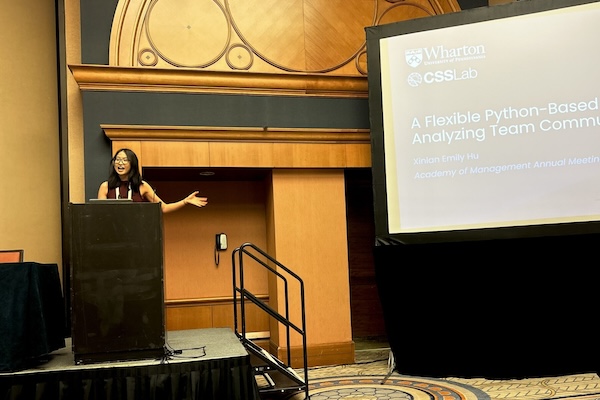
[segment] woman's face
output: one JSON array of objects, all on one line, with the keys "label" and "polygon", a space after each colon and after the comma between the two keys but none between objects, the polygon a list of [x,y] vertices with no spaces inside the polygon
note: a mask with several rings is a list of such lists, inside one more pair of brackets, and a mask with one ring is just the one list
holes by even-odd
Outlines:
[{"label": "woman's face", "polygon": [[125,152],[121,151],[115,156],[114,163],[114,168],[117,173],[122,180],[127,180],[129,172],[131,168],[130,163]]}]

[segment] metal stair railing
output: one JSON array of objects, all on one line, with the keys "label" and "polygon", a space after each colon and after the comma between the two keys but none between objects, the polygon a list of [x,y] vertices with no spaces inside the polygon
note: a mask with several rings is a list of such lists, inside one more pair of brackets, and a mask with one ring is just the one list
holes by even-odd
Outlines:
[{"label": "metal stair railing", "polygon": [[[294,390],[304,390],[306,399],[309,399],[308,388],[308,359],[307,355],[304,282],[298,275],[252,243],[245,243],[232,251],[232,266],[234,321],[235,333],[245,346],[253,354],[272,367],[285,374],[295,386]],[[261,348],[246,337],[246,317],[245,313],[246,301],[249,301],[274,318],[285,327],[287,351],[287,362],[280,361],[265,350]],[[254,295],[245,287],[244,264],[245,257],[253,260],[258,265],[266,269],[283,284],[284,300],[284,314],[280,313]],[[302,337],[303,366],[304,378],[300,377],[291,367],[291,338],[292,330]],[[290,279],[298,286],[300,298],[300,304],[301,322],[300,326],[292,322],[290,318],[289,301]],[[276,387],[275,383],[267,376],[270,391],[293,389],[289,386],[283,389]],[[254,368],[256,373],[261,374],[271,367]]]}]

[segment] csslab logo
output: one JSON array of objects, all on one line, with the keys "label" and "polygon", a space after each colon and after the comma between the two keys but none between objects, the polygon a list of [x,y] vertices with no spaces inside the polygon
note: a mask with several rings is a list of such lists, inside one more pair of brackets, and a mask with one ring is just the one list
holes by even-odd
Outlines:
[{"label": "csslab logo", "polygon": [[423,80],[421,74],[414,72],[416,73],[411,73],[408,77],[407,81],[410,86],[415,87],[419,86],[422,82]]},{"label": "csslab logo", "polygon": [[405,57],[406,63],[410,66],[414,68],[418,66],[422,63],[423,59],[423,53],[422,49],[411,49],[409,50],[405,50]]},{"label": "csslab logo", "polygon": [[408,75],[407,82],[410,86],[415,87],[419,86],[422,84],[430,84],[448,82],[465,80],[476,79],[478,76],[478,71],[472,67],[461,71],[454,69],[441,70],[429,72],[422,74],[415,72]]}]

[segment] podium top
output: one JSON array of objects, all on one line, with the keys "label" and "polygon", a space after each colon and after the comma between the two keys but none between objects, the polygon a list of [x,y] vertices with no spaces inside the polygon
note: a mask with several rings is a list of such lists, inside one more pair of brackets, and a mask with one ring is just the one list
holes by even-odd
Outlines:
[{"label": "podium top", "polygon": [[116,204],[125,203],[131,203],[134,201],[131,199],[101,199],[93,198],[88,200],[90,201],[88,202],[95,203],[107,203],[111,204],[118,203]]}]

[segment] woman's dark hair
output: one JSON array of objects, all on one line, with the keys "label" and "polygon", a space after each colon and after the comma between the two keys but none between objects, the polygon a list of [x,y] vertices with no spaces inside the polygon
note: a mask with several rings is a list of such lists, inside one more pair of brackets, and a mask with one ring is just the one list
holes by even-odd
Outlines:
[{"label": "woman's dark hair", "polygon": [[108,181],[108,185],[109,189],[111,189],[119,187],[121,180],[114,168],[115,159],[120,152],[124,152],[126,155],[129,162],[130,168],[128,176],[128,181],[130,182],[132,191],[134,192],[139,192],[139,188],[142,182],[142,177],[139,170],[139,162],[137,156],[131,149],[126,148],[122,148],[117,151],[113,157],[110,162],[110,168]]}]

